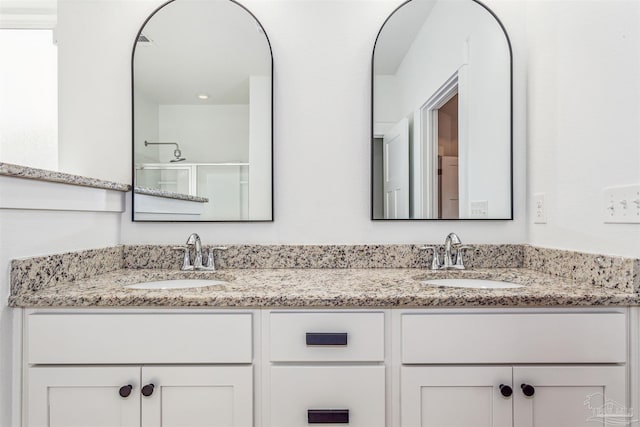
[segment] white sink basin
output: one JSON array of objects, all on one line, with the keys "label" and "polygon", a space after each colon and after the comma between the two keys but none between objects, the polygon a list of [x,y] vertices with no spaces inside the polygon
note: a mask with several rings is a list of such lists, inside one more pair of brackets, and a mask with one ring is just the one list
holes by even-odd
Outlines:
[{"label": "white sink basin", "polygon": [[126,288],[133,289],[147,289],[151,290],[156,289],[156,290],[169,289],[180,289],[195,288],[211,286],[228,284],[228,282],[219,280],[201,279],[179,279],[175,280],[163,280],[146,282],[123,286]]},{"label": "white sink basin", "polygon": [[435,279],[433,280],[425,280],[421,283],[439,286],[464,288],[485,289],[502,289],[517,288],[524,287],[521,285],[509,282],[501,281],[478,279]]}]

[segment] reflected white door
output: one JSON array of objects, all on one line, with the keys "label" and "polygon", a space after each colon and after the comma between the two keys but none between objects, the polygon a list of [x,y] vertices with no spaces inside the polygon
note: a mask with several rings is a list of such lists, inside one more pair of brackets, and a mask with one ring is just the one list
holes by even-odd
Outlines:
[{"label": "reflected white door", "polygon": [[403,118],[391,129],[384,135],[383,142],[384,213],[385,219],[398,219],[409,218],[409,123],[407,118]]},{"label": "reflected white door", "polygon": [[441,201],[441,218],[448,219],[459,219],[459,201],[458,156],[443,156],[441,160],[441,189],[440,193]]}]

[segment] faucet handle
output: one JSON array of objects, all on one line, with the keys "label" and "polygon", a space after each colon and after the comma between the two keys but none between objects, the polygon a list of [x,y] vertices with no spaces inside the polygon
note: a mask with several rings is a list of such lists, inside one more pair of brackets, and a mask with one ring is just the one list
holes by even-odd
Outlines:
[{"label": "faucet handle", "polygon": [[475,247],[468,245],[462,245],[457,248],[456,258],[455,267],[461,269],[465,269],[463,257],[464,250],[468,249],[472,249]]},{"label": "faucet handle", "polygon": [[192,269],[189,252],[189,246],[185,245],[183,246],[178,246],[172,247],[172,250],[182,250],[184,251],[183,258],[183,264],[181,268],[181,270],[188,270]]},{"label": "faucet handle", "polygon": [[214,250],[227,250],[228,248],[223,246],[219,246],[217,247],[210,247],[209,250],[207,259],[205,267],[210,268],[215,271]]},{"label": "faucet handle", "polygon": [[432,262],[431,264],[431,268],[432,270],[436,270],[440,269],[440,265],[438,247],[436,246],[423,246],[418,248],[420,250],[432,250],[433,254]]}]

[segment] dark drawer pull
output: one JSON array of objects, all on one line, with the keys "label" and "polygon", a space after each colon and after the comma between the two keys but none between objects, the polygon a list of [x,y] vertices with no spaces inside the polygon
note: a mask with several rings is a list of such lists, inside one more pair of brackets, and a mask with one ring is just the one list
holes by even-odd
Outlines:
[{"label": "dark drawer pull", "polygon": [[347,333],[314,333],[306,332],[306,345],[311,346],[347,346]]},{"label": "dark drawer pull", "polygon": [[331,409],[327,410],[315,409],[308,409],[308,424],[333,424],[337,423],[348,424],[349,422],[349,410],[345,409]]}]

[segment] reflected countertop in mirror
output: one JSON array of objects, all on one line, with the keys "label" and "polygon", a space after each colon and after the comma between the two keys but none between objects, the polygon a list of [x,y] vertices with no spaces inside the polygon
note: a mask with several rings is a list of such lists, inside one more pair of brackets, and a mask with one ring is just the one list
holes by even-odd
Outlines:
[{"label": "reflected countertop in mirror", "polygon": [[371,169],[372,219],[396,220],[437,219],[512,219],[512,69],[511,48],[507,33],[495,14],[476,0],[409,0],[390,15],[378,34],[372,58],[372,109]]},{"label": "reflected countertop in mirror", "polygon": [[[143,25],[136,39],[132,59],[133,143],[133,172],[134,186],[177,195],[150,206],[137,191],[133,195],[133,221],[273,221],[272,116],[273,65],[270,45],[263,27],[247,9],[232,0],[172,0],[156,10]],[[190,199],[206,200],[196,211],[186,209],[177,201]]]}]

